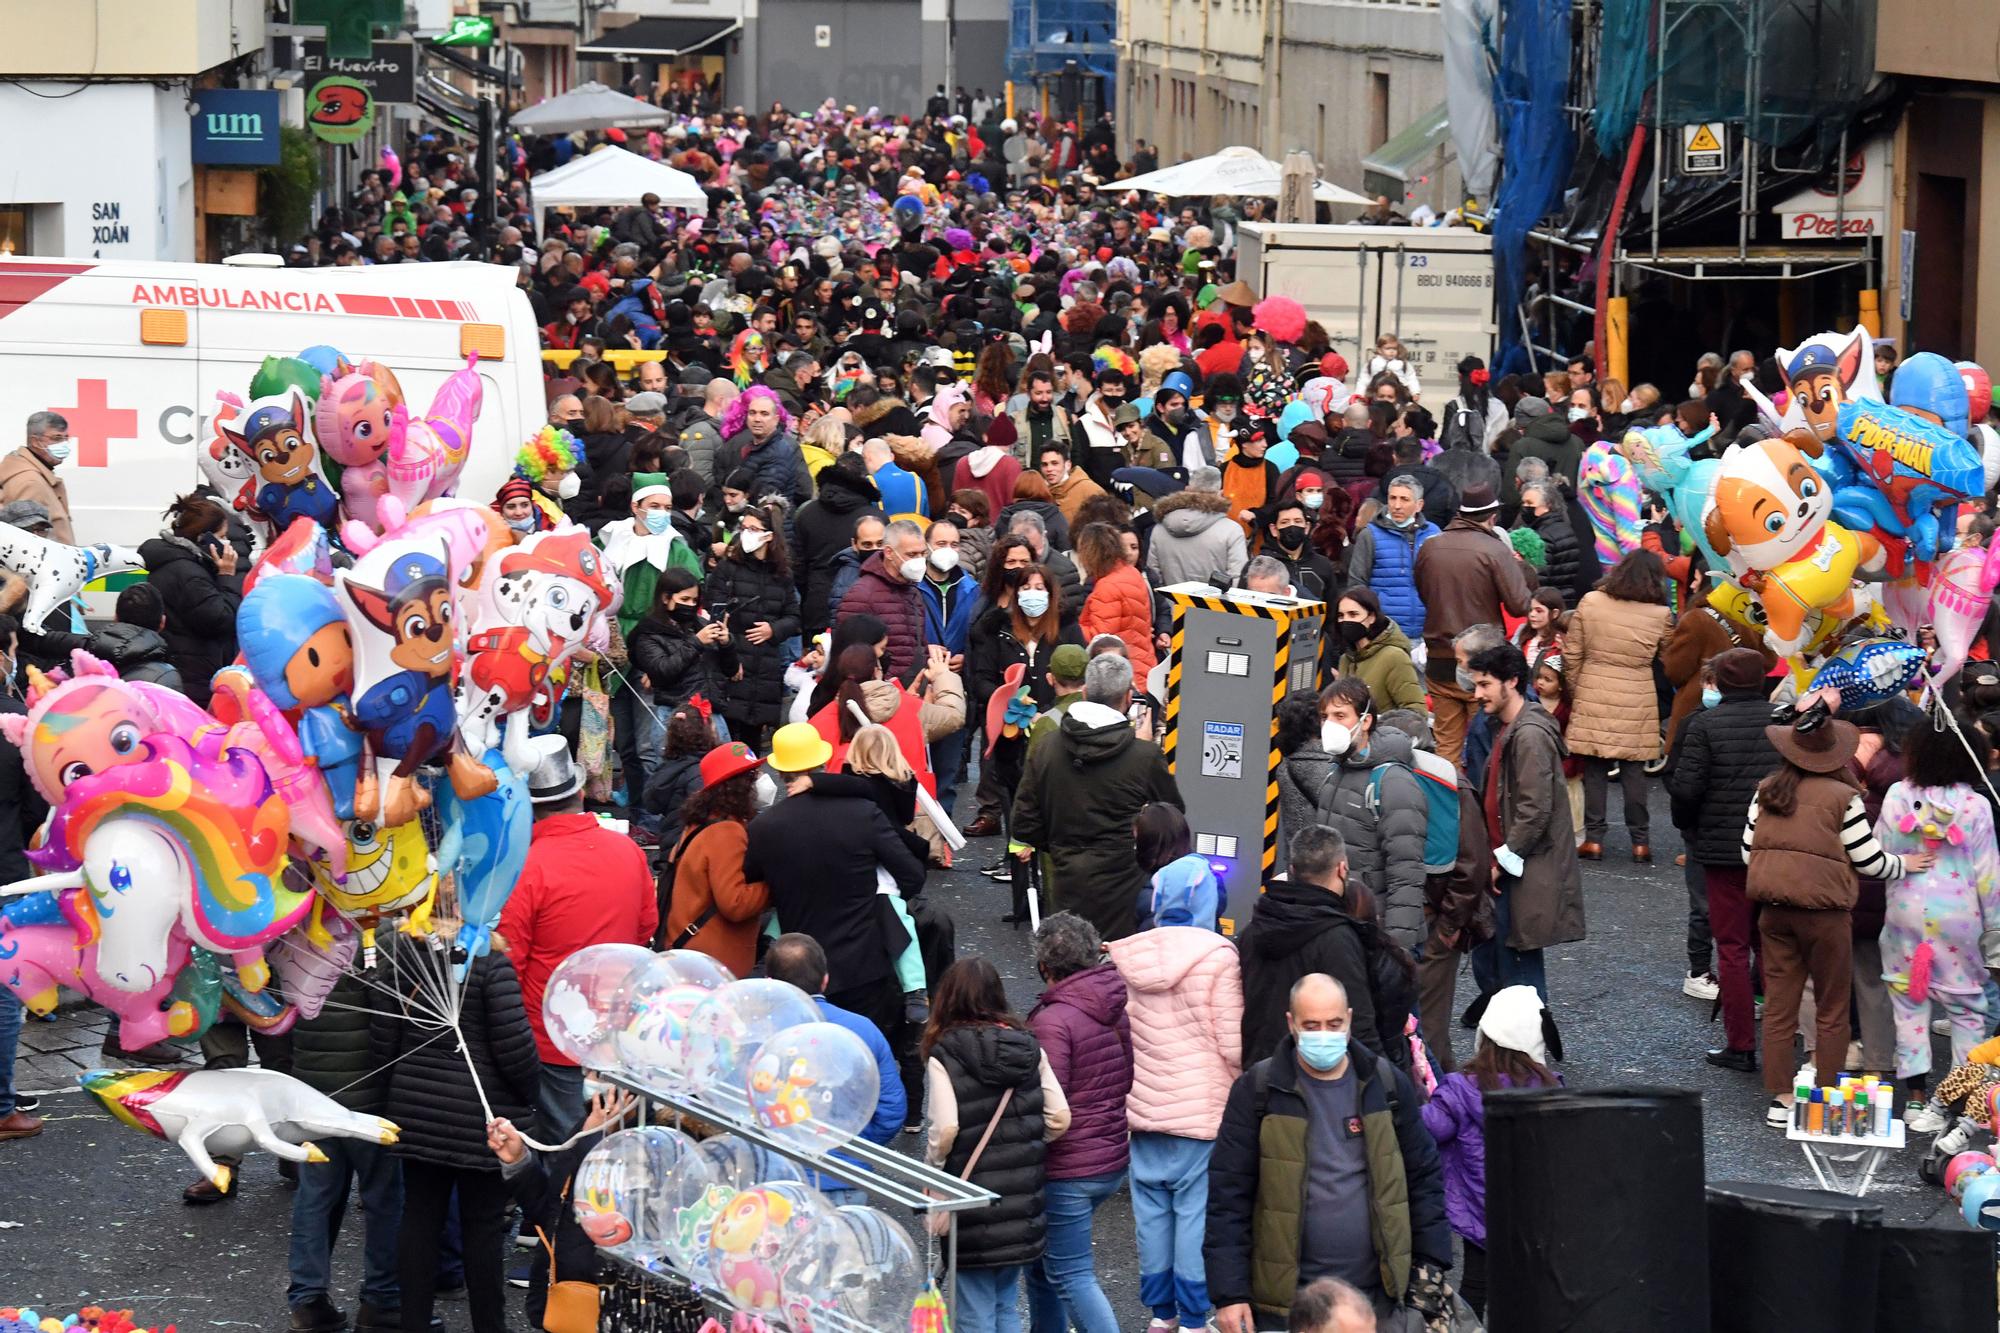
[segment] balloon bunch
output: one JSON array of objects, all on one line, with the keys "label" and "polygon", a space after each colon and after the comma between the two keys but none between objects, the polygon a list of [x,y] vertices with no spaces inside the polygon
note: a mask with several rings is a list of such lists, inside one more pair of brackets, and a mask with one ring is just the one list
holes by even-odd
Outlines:
[{"label": "balloon bunch", "polygon": [[74,1314],[61,1318],[41,1314],[29,1306],[0,1306],[0,1333],[176,1333],[177,1326],[171,1323],[163,1327],[143,1327],[134,1321],[132,1310],[107,1310],[97,1306],[86,1306]]},{"label": "balloon bunch", "polygon": [[483,389],[474,352],[463,369],[448,375],[423,416],[413,416],[395,372],[377,362],[352,362],[335,348],[319,346],[290,357],[268,357],[250,382],[248,399],[226,391],[219,393],[212,434],[199,458],[205,477],[239,510],[263,524],[274,540],[301,517],[332,532],[343,518],[379,533],[383,530],[382,500],[393,496],[406,510],[451,495],[471,449],[474,425],[483,405]]},{"label": "balloon bunch", "polygon": [[[648,1268],[670,1267],[702,1288],[722,1291],[738,1309],[780,1313],[794,1330],[811,1328],[816,1312],[836,1312],[867,1326],[892,1327],[904,1321],[924,1286],[924,1268],[905,1228],[873,1207],[835,1207],[792,1162],[769,1148],[729,1133],[696,1144],[675,1130],[647,1126],[610,1134],[584,1158],[573,1189],[577,1221],[599,1246]],[[710,957],[690,951],[650,952],[636,946],[609,944],[584,949],[558,965],[545,990],[544,1013],[551,1042],[586,1068],[614,1071],[643,1086],[695,1095],[721,1110],[745,1116],[774,1137],[817,1150],[837,1149],[871,1120],[880,1093],[878,1068],[864,1043],[843,1027],[823,1021],[811,998],[788,982],[734,978]]]},{"label": "balloon bunch", "polygon": [[[1990,383],[1979,368],[1920,352],[1897,367],[1886,403],[1875,378],[1870,336],[1859,327],[1846,335],[1825,333],[1777,354],[1788,385],[1782,409],[1745,382],[1772,435],[1731,443],[1714,458],[1695,458],[1696,445],[1673,424],[1631,431],[1617,448],[1725,579],[1710,595],[1711,607],[1760,633],[1773,652],[1790,661],[1802,684],[1825,670],[1878,699],[1923,670],[1922,656],[1870,647],[1930,626],[1939,640],[1929,679],[1939,683],[1962,666],[1991,594],[2000,584],[2000,549],[1957,546],[1958,506],[1983,494],[1986,476],[1981,445],[1973,441],[1972,390]],[[1846,665],[1824,653],[1845,651]]]},{"label": "balloon bunch", "polygon": [[[341,976],[353,970],[365,930],[386,924],[452,946],[454,965],[483,952],[525,860],[532,820],[525,779],[557,738],[530,736],[533,716],[554,703],[552,677],[585,644],[605,644],[618,597],[586,532],[568,524],[518,541],[491,507],[443,497],[406,509],[390,452],[371,522],[351,517],[340,537],[353,562],[335,571],[332,534],[318,514],[297,513],[249,571],[237,623],[241,660],[215,674],[209,709],[164,686],[121,680],[115,669],[79,649],[65,671],[28,673],[27,713],[0,719],[0,734],[19,748],[30,780],[55,810],[30,859],[45,873],[0,889],[0,981],[38,1014],[52,1010],[64,986],[113,1010],[126,1048],[197,1037],[225,1011],[270,1034],[318,1015]],[[121,1120],[176,1139],[211,1176],[223,1142],[279,1151],[284,1135],[256,1132],[255,1106],[197,1076],[176,1098],[224,1113],[187,1117],[201,1132],[162,1131],[161,1090],[144,1092],[145,1114],[133,1113],[116,1078],[92,1089]],[[337,413],[344,439],[361,439],[361,415]],[[288,435],[296,439],[303,393],[294,387]],[[457,990],[443,983],[427,991],[449,1005]],[[381,406],[379,385],[358,398]]]}]

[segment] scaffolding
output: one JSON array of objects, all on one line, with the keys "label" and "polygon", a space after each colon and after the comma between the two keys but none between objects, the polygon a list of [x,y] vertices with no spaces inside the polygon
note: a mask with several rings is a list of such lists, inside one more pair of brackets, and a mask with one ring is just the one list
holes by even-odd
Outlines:
[{"label": "scaffolding", "polygon": [[[1011,0],[1008,76],[1018,85],[1048,88],[1056,99],[1073,107],[1080,103],[1094,103],[1096,110],[1109,111],[1116,82],[1118,10],[1117,0]],[[1067,91],[1059,86],[1066,77],[1076,81]]]}]

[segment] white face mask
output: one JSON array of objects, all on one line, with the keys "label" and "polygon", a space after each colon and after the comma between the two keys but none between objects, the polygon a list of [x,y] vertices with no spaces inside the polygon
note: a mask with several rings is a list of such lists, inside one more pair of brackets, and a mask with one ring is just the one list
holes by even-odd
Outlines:
[{"label": "white face mask", "polygon": [[747,530],[740,533],[742,547],[746,554],[755,554],[766,546],[773,535],[769,531]]},{"label": "white face mask", "polygon": [[1350,729],[1345,725],[1330,720],[1323,723],[1321,734],[1322,747],[1328,754],[1338,757],[1348,752],[1353,742],[1353,735]]},{"label": "white face mask", "polygon": [[576,473],[572,472],[564,475],[557,484],[557,495],[559,499],[566,500],[574,498],[581,493],[581,479]]},{"label": "white face mask", "polygon": [[948,572],[957,567],[960,560],[960,552],[955,548],[941,547],[932,550],[929,557],[931,564],[941,572]]},{"label": "white face mask", "polygon": [[755,798],[757,807],[760,811],[769,808],[775,804],[780,794],[779,784],[767,769],[759,772],[754,784]]},{"label": "white face mask", "polygon": [[1592,415],[1588,407],[1572,406],[1567,411],[1567,418],[1571,423],[1587,419]]},{"label": "white face mask", "polygon": [[1638,410],[1637,406],[1633,399],[1629,396],[1621,401],[1619,410],[1621,415],[1630,415]]},{"label": "white face mask", "polygon": [[898,567],[898,573],[905,582],[915,583],[923,576],[925,564],[924,558],[920,556],[913,556],[901,562]]},{"label": "white face mask", "polygon": [[1260,363],[1265,359],[1266,351],[1260,344],[1253,344],[1248,350],[1248,356],[1253,363]]},{"label": "white face mask", "polygon": [[66,461],[71,455],[73,451],[73,442],[66,438],[61,440],[44,443],[43,447],[54,464],[60,464]]}]

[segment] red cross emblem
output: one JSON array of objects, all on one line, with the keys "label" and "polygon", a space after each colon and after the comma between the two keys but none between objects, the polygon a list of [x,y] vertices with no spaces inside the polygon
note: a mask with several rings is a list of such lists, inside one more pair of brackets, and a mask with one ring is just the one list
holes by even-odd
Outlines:
[{"label": "red cross emblem", "polygon": [[77,384],[77,404],[71,407],[54,409],[68,420],[70,434],[77,446],[77,462],[82,467],[108,467],[108,445],[113,439],[137,439],[138,415],[136,409],[114,409],[108,404],[107,381],[100,379],[78,379]]}]

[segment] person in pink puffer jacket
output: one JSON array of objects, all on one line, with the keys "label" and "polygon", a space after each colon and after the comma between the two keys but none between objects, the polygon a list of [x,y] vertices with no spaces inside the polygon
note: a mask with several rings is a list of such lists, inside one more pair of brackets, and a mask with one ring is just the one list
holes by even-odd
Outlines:
[{"label": "person in pink puffer jacket", "polygon": [[1202,1329],[1210,1312],[1202,1250],[1206,1219],[1208,1162],[1230,1087],[1242,1070],[1241,1033],[1243,994],[1237,950],[1227,937],[1191,925],[1154,928],[1107,944],[1107,952],[1127,986],[1134,1069],[1127,1108],[1130,1131],[1130,1175],[1141,1272],[1141,1297],[1153,1310],[1148,1333]]}]

